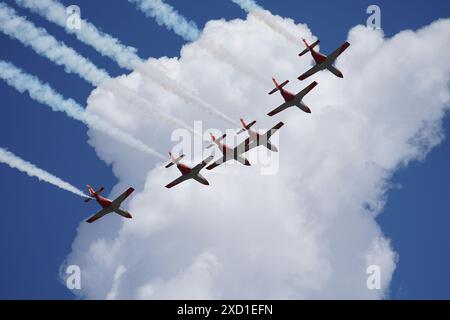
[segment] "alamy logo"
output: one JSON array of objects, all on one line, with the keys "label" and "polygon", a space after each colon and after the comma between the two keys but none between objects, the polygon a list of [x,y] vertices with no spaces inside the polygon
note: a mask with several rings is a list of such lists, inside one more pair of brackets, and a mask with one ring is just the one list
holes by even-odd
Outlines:
[{"label": "alamy logo", "polygon": [[374,29],[381,29],[381,10],[379,6],[377,5],[371,5],[367,8],[366,12],[367,14],[371,14],[368,18],[366,22],[367,27]]},{"label": "alamy logo", "polygon": [[75,289],[80,290],[81,288],[81,270],[79,266],[77,265],[69,265],[66,270],[66,274],[68,275],[66,279],[66,286],[69,290],[73,290]]},{"label": "alamy logo", "polygon": [[381,288],[381,268],[377,265],[371,265],[367,267],[366,272],[369,275],[366,282],[366,285],[369,290],[380,290]]},{"label": "alamy logo", "polygon": [[66,28],[70,30],[77,30],[81,29],[81,10],[79,6],[75,5],[71,5],[66,8],[67,19],[66,20]]}]

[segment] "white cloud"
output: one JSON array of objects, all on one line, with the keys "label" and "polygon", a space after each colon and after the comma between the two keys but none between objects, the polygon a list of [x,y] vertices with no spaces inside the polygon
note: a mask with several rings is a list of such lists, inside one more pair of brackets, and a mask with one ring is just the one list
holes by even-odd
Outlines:
[{"label": "white cloud", "polygon": [[[264,115],[282,101],[279,95],[268,96],[271,76],[291,80],[288,89],[297,92],[313,80],[300,82],[294,79],[309,66],[310,58],[297,56],[299,49],[250,15],[247,20],[211,21],[206,25],[202,37],[211,39],[265,74],[268,80],[266,87],[219,61],[193,43],[184,46],[179,59],[152,59],[146,63],[161,65],[177,81],[191,87],[202,99],[219,107],[228,115],[258,120],[257,126],[267,128],[281,119],[286,123],[280,131],[280,170],[277,175],[261,176],[257,167],[225,166],[204,174],[212,184],[208,187],[190,181],[169,190],[162,187],[179,173],[175,170],[165,169],[142,155],[111,142],[109,138],[96,131],[91,131],[91,142],[100,157],[110,163],[119,181],[114,194],[130,183],[139,188],[127,203],[134,219],[126,221],[112,215],[93,225],[81,224],[67,263],[80,265],[82,269],[82,296],[90,298],[383,298],[388,292],[390,280],[395,268],[396,255],[374,219],[386,201],[390,177],[396,169],[413,160],[421,159],[442,140],[441,122],[450,102],[449,86],[450,68],[450,20],[441,20],[416,32],[405,31],[388,40],[381,33],[358,25],[349,32],[350,47],[337,62],[337,67],[343,71],[345,79],[338,79],[326,71],[313,77],[320,83],[304,100],[313,109],[310,115],[295,109],[285,111],[275,119]],[[169,149],[168,141],[172,128],[143,116],[137,108],[119,102],[120,90],[110,94],[101,86],[89,98],[89,110],[128,130],[137,137],[161,150]],[[198,118],[204,120],[204,126],[224,129],[225,123],[163,92],[143,75],[132,75],[119,79],[161,108],[190,123]],[[378,264],[383,272],[382,290],[367,290],[367,264]],[[293,24],[291,20],[273,17],[285,30],[300,37],[312,38],[307,26]],[[333,45],[339,46],[345,39],[337,39]]]}]

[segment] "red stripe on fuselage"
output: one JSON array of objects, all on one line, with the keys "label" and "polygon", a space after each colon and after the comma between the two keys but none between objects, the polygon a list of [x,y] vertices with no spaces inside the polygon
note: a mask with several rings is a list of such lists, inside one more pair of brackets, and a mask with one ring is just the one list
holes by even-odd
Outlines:
[{"label": "red stripe on fuselage", "polygon": [[188,174],[191,170],[191,168],[186,165],[180,163],[176,165],[179,170],[183,175]]},{"label": "red stripe on fuselage", "polygon": [[101,207],[105,209],[106,208],[110,207],[112,203],[110,200],[98,195],[95,195],[96,202],[97,201],[100,205]]},{"label": "red stripe on fuselage", "polygon": [[324,55],[318,52],[313,49],[310,49],[310,51],[314,60],[315,60],[316,64],[320,64],[324,62],[325,61],[327,57]]},{"label": "red stripe on fuselage", "polygon": [[295,95],[288,91],[282,88],[280,88],[280,92],[282,96],[286,102],[290,101],[294,99]]}]

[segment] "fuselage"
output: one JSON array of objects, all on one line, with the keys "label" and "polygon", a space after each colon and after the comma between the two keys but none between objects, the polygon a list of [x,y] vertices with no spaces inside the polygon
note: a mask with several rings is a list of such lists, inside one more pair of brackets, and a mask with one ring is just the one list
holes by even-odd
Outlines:
[{"label": "fuselage", "polygon": [[230,148],[225,144],[218,142],[216,142],[216,143],[221,151],[223,155],[226,155],[230,153],[231,151],[232,153],[232,149]]},{"label": "fuselage", "polygon": [[282,96],[286,102],[288,102],[292,101],[295,97],[295,95],[288,91],[282,88],[279,89]]},{"label": "fuselage", "polygon": [[319,65],[323,63],[327,60],[327,56],[324,55],[319,52],[315,51],[315,50],[311,48],[309,49],[310,51],[312,56],[316,63],[317,64]]},{"label": "fuselage", "polygon": [[187,176],[190,178],[192,178],[205,185],[209,185],[209,183],[205,178],[201,176],[199,172],[194,172],[191,167],[181,163],[178,163],[177,166],[178,170],[180,171],[183,176]]},{"label": "fuselage", "polygon": [[191,168],[188,166],[181,163],[178,163],[177,166],[178,170],[184,175],[185,175],[191,172]]},{"label": "fuselage", "polygon": [[248,128],[248,133],[251,140],[259,140],[260,135],[258,134],[260,133],[253,131],[255,130],[249,129]]},{"label": "fuselage", "polygon": [[[295,95],[288,91],[283,88],[279,88],[279,90],[281,94],[286,102],[289,102],[295,99]],[[294,104],[303,111],[307,113],[311,113],[311,110],[305,105],[300,102],[302,101],[298,101]]]},{"label": "fuselage", "polygon": [[110,207],[112,203],[112,201],[99,195],[95,193],[93,196],[97,202],[98,203],[99,203],[101,207],[105,209],[106,208]]}]

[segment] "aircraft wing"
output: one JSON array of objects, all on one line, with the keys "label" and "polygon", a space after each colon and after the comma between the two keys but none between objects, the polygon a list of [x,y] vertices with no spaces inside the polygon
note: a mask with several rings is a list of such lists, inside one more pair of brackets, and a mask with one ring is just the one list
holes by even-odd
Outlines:
[{"label": "aircraft wing", "polygon": [[337,49],[330,54],[327,58],[328,59],[331,61],[337,60],[336,59],[337,57],[347,49],[350,45],[348,42],[346,42]]},{"label": "aircraft wing", "polygon": [[86,221],[87,223],[91,223],[102,217],[107,214],[113,211],[109,208],[105,208],[107,209],[102,209],[94,215],[87,219]]},{"label": "aircraft wing", "polygon": [[284,124],[283,122],[280,122],[278,123],[273,127],[265,133],[266,139],[266,141],[269,140],[271,136],[277,132]]},{"label": "aircraft wing", "polygon": [[114,200],[113,201],[111,206],[114,207],[118,207],[134,190],[134,188],[130,187],[118,197]]},{"label": "aircraft wing", "polygon": [[286,102],[276,108],[268,113],[267,115],[272,116],[294,105],[291,100],[290,102]]},{"label": "aircraft wing", "polygon": [[307,78],[312,75],[321,70],[321,67],[317,64],[311,68],[307,71],[298,77],[299,80],[303,80]]},{"label": "aircraft wing", "polygon": [[318,83],[315,81],[303,89],[295,96],[294,100],[298,102],[302,100],[304,96],[310,92]]},{"label": "aircraft wing", "polygon": [[177,178],[165,186],[167,188],[171,188],[186,180],[187,180],[191,177],[187,175],[181,175],[181,176]]},{"label": "aircraft wing", "polygon": [[227,160],[225,156],[223,156],[223,157],[217,160],[207,167],[206,168],[207,170],[211,170],[215,168],[223,163]]},{"label": "aircraft wing", "polygon": [[211,155],[204,159],[203,161],[192,168],[192,172],[198,172],[206,166],[206,165],[215,157]]}]

